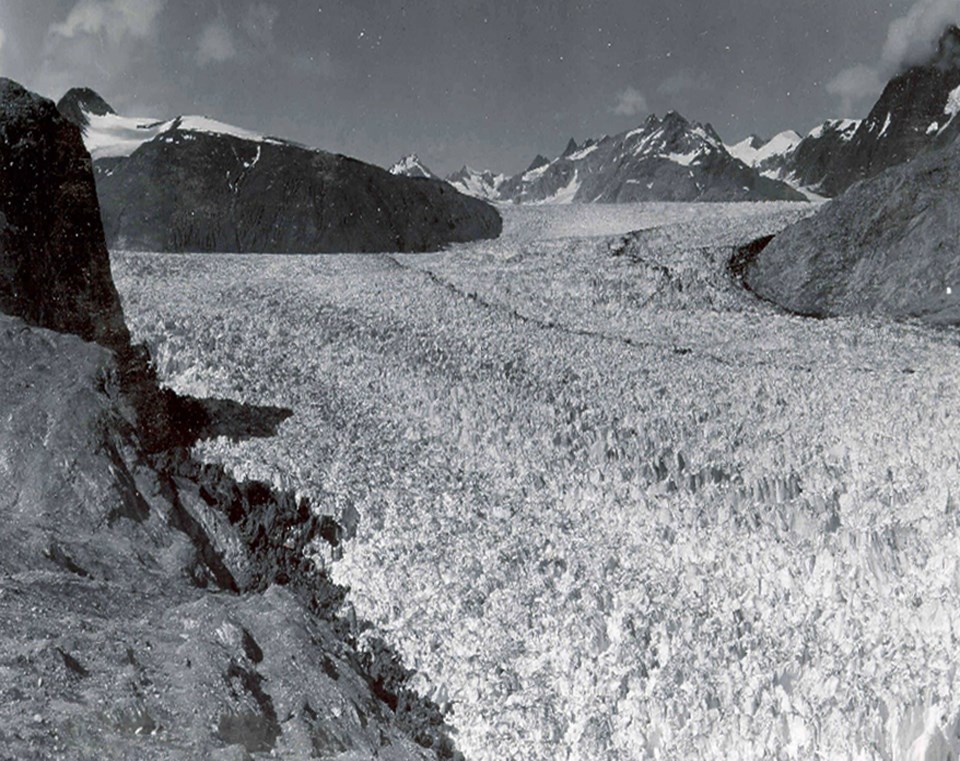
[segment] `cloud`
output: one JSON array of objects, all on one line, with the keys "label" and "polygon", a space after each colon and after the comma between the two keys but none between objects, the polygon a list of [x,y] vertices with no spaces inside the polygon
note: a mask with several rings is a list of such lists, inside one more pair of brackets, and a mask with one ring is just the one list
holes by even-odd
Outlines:
[{"label": "cloud", "polygon": [[274,46],[274,39],[273,28],[280,14],[279,10],[276,6],[266,2],[252,2],[248,6],[243,16],[241,24],[244,31],[251,41],[261,48],[268,50],[272,50]]},{"label": "cloud", "polygon": [[[896,19],[889,25],[880,60],[874,65],[859,64],[841,71],[824,86],[827,92],[840,98],[845,112],[850,113],[855,104],[867,98],[876,97],[883,89],[885,82],[910,66],[929,60],[937,50],[937,44],[948,25],[960,23],[960,0],[917,0],[906,14]],[[945,54],[956,60],[960,55],[960,51],[948,50]]]},{"label": "cloud", "polygon": [[48,31],[49,36],[73,39],[83,35],[105,37],[113,43],[118,43],[128,36],[141,39],[152,35],[157,17],[163,9],[166,0],[138,0],[134,3],[127,0],[79,0],[73,7],[63,22],[51,25]]},{"label": "cloud", "polygon": [[948,25],[960,23],[960,0],[918,0],[905,15],[891,22],[883,49],[882,62],[888,72],[895,73],[911,65],[922,62],[931,56],[936,49],[937,42]]},{"label": "cloud", "polygon": [[867,98],[877,97],[883,89],[884,83],[877,68],[859,64],[842,71],[825,84],[825,88],[827,92],[841,99],[844,116],[850,114],[855,104]]},{"label": "cloud", "polygon": [[616,105],[612,108],[614,114],[629,116],[634,116],[649,111],[647,101],[644,95],[632,86],[628,86],[625,90],[618,94]]},{"label": "cloud", "polygon": [[696,75],[688,70],[681,70],[663,80],[657,88],[657,92],[664,95],[677,95],[684,92],[704,90],[708,87],[704,74]]},{"label": "cloud", "polygon": [[57,97],[68,88],[79,84],[100,87],[127,76],[133,60],[154,48],[158,38],[158,22],[167,0],[76,0],[62,20],[49,25],[44,38],[40,63],[30,83],[33,88],[51,97]]},{"label": "cloud", "polygon": [[202,66],[211,63],[222,63],[237,56],[237,48],[231,31],[222,20],[216,20],[207,24],[200,34],[196,56],[197,63]]}]

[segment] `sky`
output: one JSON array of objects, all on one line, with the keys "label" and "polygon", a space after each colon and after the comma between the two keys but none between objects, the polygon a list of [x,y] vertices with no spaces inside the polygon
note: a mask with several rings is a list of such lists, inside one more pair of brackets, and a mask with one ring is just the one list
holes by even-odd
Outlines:
[{"label": "sky", "polygon": [[789,128],[805,133],[828,117],[864,116],[891,75],[926,54],[947,21],[960,21],[959,0],[512,0],[0,0],[0,73],[56,100],[71,86],[91,86],[122,114],[163,118],[191,112],[385,166],[413,151],[436,172],[446,174],[464,165],[510,173],[523,170],[537,153],[558,155],[570,137],[580,140],[628,130],[650,114],[676,110],[691,120],[711,123],[729,144],[754,133],[767,137]]}]

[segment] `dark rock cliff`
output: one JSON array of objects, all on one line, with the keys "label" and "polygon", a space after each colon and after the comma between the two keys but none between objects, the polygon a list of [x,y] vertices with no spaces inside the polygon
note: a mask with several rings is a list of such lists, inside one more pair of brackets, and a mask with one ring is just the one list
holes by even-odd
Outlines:
[{"label": "dark rock cliff", "polygon": [[20,317],[32,324],[77,335],[117,349],[130,343],[118,296],[111,277],[107,248],[103,239],[99,206],[89,159],[78,128],[60,115],[53,103],[30,93],[9,79],[0,79],[0,311]]}]

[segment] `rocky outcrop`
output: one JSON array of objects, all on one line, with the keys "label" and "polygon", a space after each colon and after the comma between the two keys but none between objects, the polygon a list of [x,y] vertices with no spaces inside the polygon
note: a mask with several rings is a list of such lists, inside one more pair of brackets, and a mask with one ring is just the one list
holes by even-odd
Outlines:
[{"label": "rocky outcrop", "polygon": [[783,182],[762,176],[758,171],[731,156],[711,126],[692,123],[676,112],[669,112],[662,119],[652,115],[636,129],[597,141],[590,140],[577,147],[574,141],[562,155],[550,162],[538,157],[528,170],[502,183],[499,189],[500,199],[519,203],[542,202],[613,203],[652,201],[722,201],[805,200],[804,196]]},{"label": "rocky outcrop", "polygon": [[0,310],[38,326],[75,334],[117,349],[130,342],[118,296],[111,277],[107,249],[103,239],[97,193],[79,128],[60,115],[53,103],[31,93],[9,79],[0,79]]},{"label": "rocky outcrop", "polygon": [[[93,179],[75,127],[56,113],[53,105],[8,81],[0,82],[0,144],[7,230],[4,234],[4,291],[18,297],[0,302],[0,407],[6,423],[0,428],[0,620],[0,748],[4,757],[23,759],[97,759],[244,758],[263,752],[286,758],[382,758],[403,760],[457,757],[438,708],[409,690],[400,660],[343,607],[345,590],[330,582],[325,566],[337,555],[343,528],[299,498],[258,482],[238,483],[220,468],[195,461],[186,447],[194,435],[268,431],[283,418],[282,410],[246,408],[238,421],[217,420],[233,410],[226,401],[208,408],[159,390],[142,350],[130,345],[112,285],[101,226],[89,218]],[[57,226],[45,202],[72,224],[70,243],[54,250],[56,269],[47,265],[48,223]],[[44,273],[43,289],[14,291],[8,283],[35,282]],[[34,243],[43,256],[24,257],[23,241]],[[106,289],[115,299],[89,297]]]},{"label": "rocky outcrop", "polygon": [[64,117],[79,127],[84,128],[90,124],[90,115],[99,116],[112,115],[117,113],[97,92],[89,88],[83,87],[79,88],[71,88],[57,103],[57,108]]},{"label": "rocky outcrop", "polygon": [[851,188],[841,197],[828,203],[815,215],[788,228],[741,267],[746,285],[760,296],[799,314],[822,316],[858,314],[917,318],[937,324],[960,323],[960,262],[955,244],[960,236],[960,217],[955,200],[960,192],[960,144],[954,143],[945,148],[931,151]]}]

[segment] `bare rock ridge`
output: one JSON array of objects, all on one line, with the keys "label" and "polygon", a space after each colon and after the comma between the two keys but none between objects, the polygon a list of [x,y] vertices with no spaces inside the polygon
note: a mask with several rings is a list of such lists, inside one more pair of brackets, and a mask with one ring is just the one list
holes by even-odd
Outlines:
[{"label": "bare rock ridge", "polygon": [[926,152],[911,161],[892,168],[853,187],[812,216],[787,229],[740,266],[745,284],[760,296],[798,314],[820,316],[860,314],[918,318],[936,324],[960,324],[960,263],[955,242],[960,238],[960,212],[955,201],[960,195],[960,143],[955,141],[947,147]]},{"label": "bare rock ridge", "polygon": [[[5,296],[0,305],[0,404],[5,423],[0,429],[0,620],[0,752],[5,759],[118,759],[245,758],[262,752],[285,758],[456,759],[440,709],[409,690],[400,660],[343,607],[344,590],[331,582],[324,568],[337,554],[344,530],[332,517],[318,515],[307,502],[258,482],[238,483],[219,467],[198,463],[183,445],[160,450],[154,428],[178,425],[177,416],[198,408],[173,402],[159,390],[142,353],[131,347],[110,274],[89,164],[78,129],[57,114],[53,104],[6,80],[0,82],[0,150],[4,224],[2,274]],[[226,430],[264,435],[284,417],[283,411],[249,408],[232,429],[205,413],[202,431],[211,436]],[[54,213],[68,217],[69,241],[47,228]],[[160,410],[160,422],[143,420]],[[48,248],[58,257],[50,270]],[[34,186],[33,171],[47,186]]]},{"label": "bare rock ridge", "polygon": [[131,250],[166,251],[301,253],[435,250],[451,243],[497,237],[503,228],[499,213],[483,201],[463,195],[442,180],[400,176],[363,162],[222,124],[203,117],[180,117],[165,121],[117,116],[98,95],[71,96],[72,90],[61,102],[66,116],[82,127],[93,157],[105,233],[110,247]]},{"label": "bare rock ridge", "polygon": [[875,176],[881,171],[910,159],[926,148],[952,140],[960,130],[960,125],[955,118],[960,109],[960,63],[956,52],[960,45],[960,29],[950,25],[941,37],[937,49],[925,63],[911,67],[890,81],[864,121],[860,123],[855,133],[832,158],[828,170],[818,182],[828,195],[837,195],[857,181]]}]

